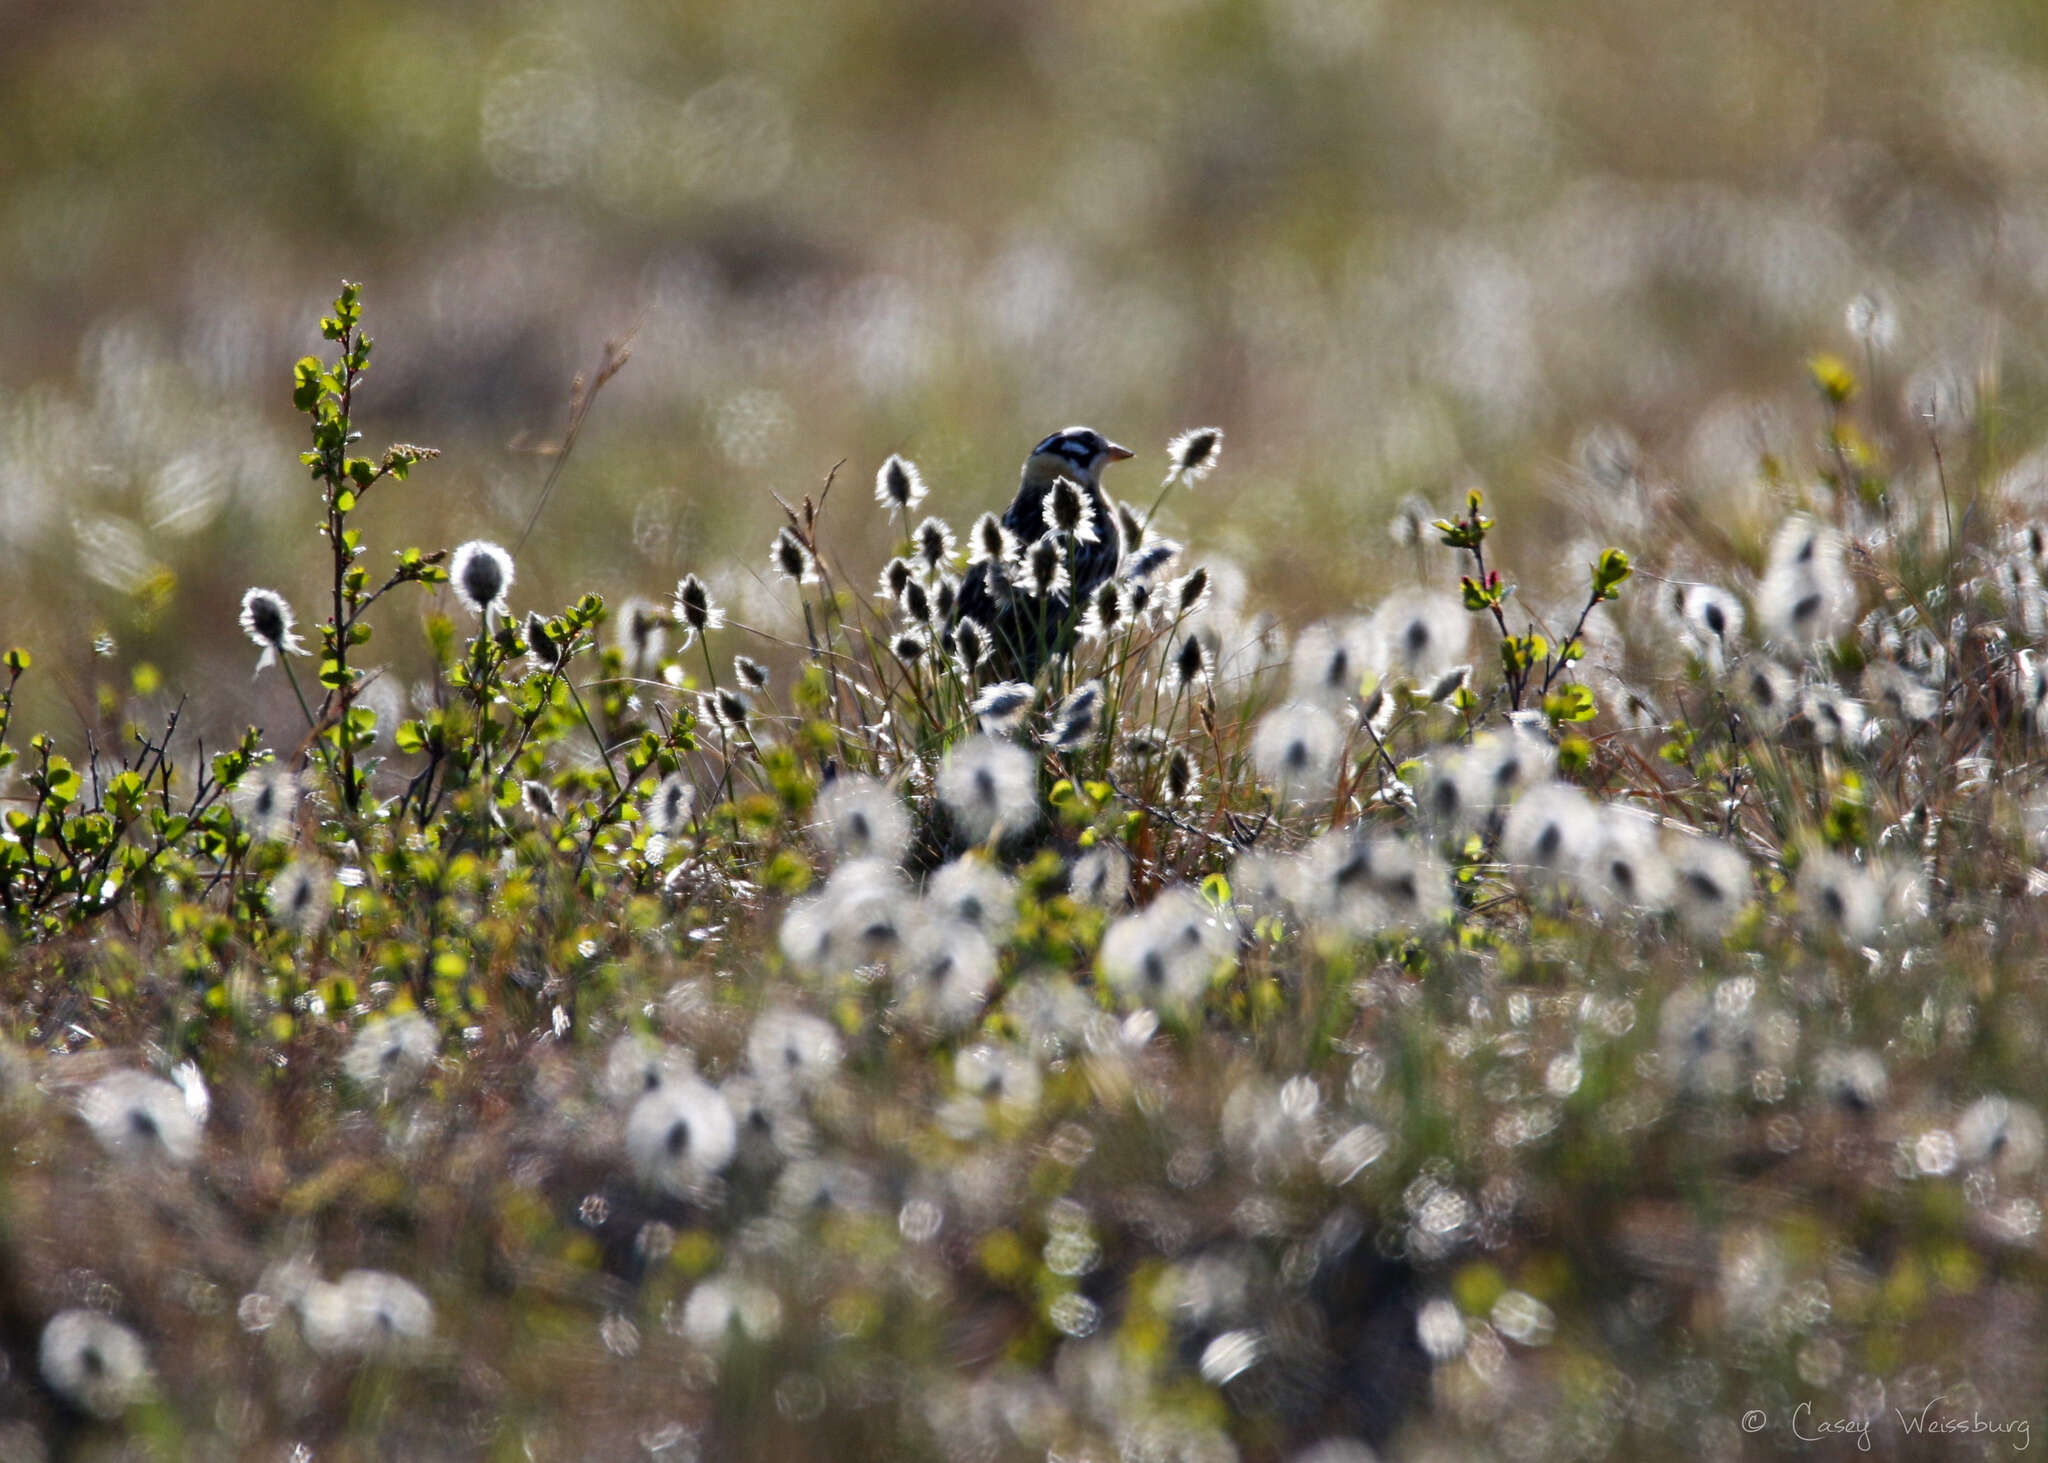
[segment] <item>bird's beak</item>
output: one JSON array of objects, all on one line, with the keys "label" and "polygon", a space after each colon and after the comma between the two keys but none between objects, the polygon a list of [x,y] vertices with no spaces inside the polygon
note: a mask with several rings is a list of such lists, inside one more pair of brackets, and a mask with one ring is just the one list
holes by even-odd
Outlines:
[{"label": "bird's beak", "polygon": [[1106,449],[1106,455],[1110,461],[1127,460],[1137,456],[1132,450],[1111,442]]}]

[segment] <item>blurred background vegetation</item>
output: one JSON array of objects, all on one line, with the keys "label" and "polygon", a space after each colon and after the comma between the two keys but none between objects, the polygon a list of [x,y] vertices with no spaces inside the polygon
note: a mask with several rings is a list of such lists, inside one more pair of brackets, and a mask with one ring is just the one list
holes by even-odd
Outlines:
[{"label": "blurred background vegetation", "polygon": [[[0,0],[0,623],[69,689],[31,722],[77,726],[97,685],[247,683],[248,646],[228,630],[246,585],[309,586],[321,551],[287,382],[339,277],[362,278],[383,344],[361,413],[373,439],[434,443],[449,455],[367,511],[373,551],[519,534],[547,473],[571,383],[611,338],[635,333],[635,359],[605,394],[520,564],[519,605],[665,592],[684,569],[718,571],[744,622],[779,494],[812,490],[842,457],[860,485],[887,450],[915,456],[956,522],[1005,500],[1030,442],[1077,419],[1148,450],[1120,488],[1145,501],[1168,433],[1214,420],[1232,437],[1226,478],[1176,502],[1182,527],[1294,607],[1369,603],[1412,564],[1384,530],[1396,502],[1483,481],[1515,516],[1529,565],[1596,532],[1637,550],[1596,488],[1603,453],[1639,453],[1669,492],[1733,529],[1777,511],[1751,488],[1762,455],[1797,451],[1817,412],[1801,359],[1828,347],[1870,367],[1880,412],[1950,389],[2025,408],[2043,387],[2039,325],[2048,279],[2048,37],[2035,9],[1998,3],[1401,3],[1397,0],[1153,0],[1053,3],[362,3],[317,12],[255,0],[186,5]],[[1864,291],[1880,302],[1871,343],[1852,340],[1844,308]],[[288,712],[226,700],[219,726]]]}]

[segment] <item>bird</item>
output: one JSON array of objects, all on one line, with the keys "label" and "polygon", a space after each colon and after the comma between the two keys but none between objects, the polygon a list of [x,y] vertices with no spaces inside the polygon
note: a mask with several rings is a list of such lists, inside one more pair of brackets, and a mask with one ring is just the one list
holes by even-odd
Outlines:
[{"label": "bird", "polygon": [[990,660],[1000,674],[1030,680],[1048,659],[1071,651],[1079,619],[1075,609],[1115,574],[1124,552],[1117,517],[1101,487],[1101,473],[1110,464],[1137,455],[1090,427],[1072,426],[1041,439],[1024,462],[1016,495],[1001,520],[1009,552],[1001,558],[979,551],[961,585],[948,626],[955,634],[963,621],[974,620],[984,631]]}]

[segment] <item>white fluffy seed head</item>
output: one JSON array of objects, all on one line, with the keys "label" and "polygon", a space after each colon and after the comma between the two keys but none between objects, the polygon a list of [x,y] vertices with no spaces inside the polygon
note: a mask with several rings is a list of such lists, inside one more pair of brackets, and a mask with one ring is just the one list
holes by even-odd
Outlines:
[{"label": "white fluffy seed head", "polygon": [[922,520],[912,532],[912,543],[917,557],[928,570],[937,570],[951,561],[955,552],[955,536],[947,521],[932,515]]},{"label": "white fluffy seed head", "polygon": [[927,878],[924,895],[925,903],[938,918],[976,928],[993,940],[1002,940],[1015,921],[1018,894],[1017,883],[983,858],[967,853],[943,865]]},{"label": "white fluffy seed head", "polygon": [[984,732],[1006,732],[1015,730],[1022,725],[1036,699],[1036,688],[1029,682],[1012,681],[997,683],[984,688],[970,704],[970,711],[976,716]]},{"label": "white fluffy seed head", "polygon": [[1635,810],[1611,804],[1600,810],[1601,834],[1599,846],[1577,880],[1581,891],[1594,904],[1610,909],[1629,908],[1653,912],[1670,908],[1673,875],[1670,862],[1661,848],[1653,820]]},{"label": "white fluffy seed head", "polygon": [[1014,558],[1019,548],[1014,535],[994,513],[984,513],[975,522],[970,532],[969,553],[969,564],[982,562],[1005,563]]},{"label": "white fluffy seed head", "polygon": [[101,1419],[114,1419],[146,1394],[152,1381],[146,1349],[136,1332],[107,1316],[83,1308],[60,1311],[44,1327],[38,1346],[38,1365],[45,1384],[79,1412]]},{"label": "white fluffy seed head", "polygon": [[636,674],[643,674],[652,668],[662,657],[667,645],[667,635],[674,623],[672,615],[643,599],[627,600],[618,610],[616,643],[629,670]]},{"label": "white fluffy seed head", "polygon": [[333,876],[327,866],[311,859],[295,859],[285,865],[269,885],[266,896],[271,918],[280,928],[288,930],[303,938],[311,935],[325,923],[332,901]]},{"label": "white fluffy seed head", "polygon": [[696,796],[694,785],[680,772],[674,772],[663,779],[645,805],[644,815],[653,832],[667,838],[673,838],[686,828],[694,808]]},{"label": "white fluffy seed head", "polygon": [[343,1071],[353,1083],[383,1102],[413,1089],[430,1068],[438,1052],[439,1036],[431,1020],[416,1011],[408,1011],[371,1019],[358,1028],[343,1059]]},{"label": "white fluffy seed head", "polygon": [[807,1091],[822,1085],[837,1072],[844,1050],[838,1031],[825,1019],[790,1007],[771,1007],[756,1017],[746,1044],[748,1066],[765,1089],[773,1093]]},{"label": "white fluffy seed head", "polygon": [[625,1146],[637,1174],[647,1188],[674,1195],[688,1194],[729,1165],[737,1146],[737,1130],[732,1113],[719,1090],[694,1077],[683,1077],[646,1093],[636,1101],[627,1120]]},{"label": "white fluffy seed head", "polygon": [[1116,919],[1106,930],[1098,956],[1098,967],[1106,983],[1127,1009],[1144,1008],[1165,1011],[1186,1011],[1200,1002],[1219,963],[1235,948],[1236,934],[1229,912],[1215,908],[1186,886],[1175,885],[1163,890],[1145,910]]},{"label": "white fluffy seed head", "polygon": [[1035,1109],[1042,1093],[1042,1080],[1038,1065],[1027,1052],[1009,1046],[990,1043],[977,1043],[962,1048],[954,1059],[954,1079],[960,1089],[974,1097],[993,1101],[1015,1113],[1027,1113]]},{"label": "white fluffy seed head", "polygon": [[1187,431],[1173,438],[1166,447],[1169,466],[1167,482],[1182,482],[1192,487],[1213,470],[1219,460],[1224,434],[1222,429],[1215,427],[1202,427]]},{"label": "white fluffy seed head", "polygon": [[1424,684],[1452,666],[1468,662],[1472,616],[1455,597],[1437,591],[1407,590],[1388,597],[1370,618],[1371,658],[1377,669]]},{"label": "white fluffy seed head", "polygon": [[1277,707],[1262,717],[1253,735],[1252,754],[1254,765],[1265,780],[1287,796],[1306,801],[1330,792],[1343,740],[1341,728],[1329,709],[1312,702],[1294,702]]},{"label": "white fluffy seed head", "polygon": [[694,1076],[693,1067],[686,1053],[669,1047],[652,1036],[641,1032],[627,1032],[616,1038],[608,1049],[602,1083],[603,1092],[614,1103],[629,1106],[648,1093]]},{"label": "white fluffy seed head", "polygon": [[819,582],[815,556],[793,530],[785,526],[779,530],[770,547],[771,568],[781,577],[800,586]]},{"label": "white fluffy seed head", "polygon": [[1677,587],[1669,604],[1685,649],[1717,673],[1724,669],[1735,657],[1745,621],[1743,606],[1735,596],[1715,586],[1703,584],[1682,584]]},{"label": "white fluffy seed head", "polygon": [[1829,850],[1815,846],[1804,850],[1796,872],[1795,885],[1801,917],[1809,926],[1821,934],[1835,934],[1854,945],[1866,945],[1880,939],[1885,923],[1886,883],[1875,871]]},{"label": "white fluffy seed head", "polygon": [[857,859],[841,863],[818,894],[794,902],[785,913],[778,935],[783,954],[799,968],[823,974],[841,974],[893,960],[923,916],[896,866],[877,859]]},{"label": "white fluffy seed head", "polygon": [[514,579],[514,565],[510,554],[496,543],[484,540],[471,540],[459,546],[451,558],[449,571],[451,588],[464,608],[477,615],[506,613],[507,596]]},{"label": "white fluffy seed head", "polygon": [[1839,531],[1804,516],[1794,516],[1783,525],[1773,539],[1768,565],[1758,591],[1756,605],[1761,630],[1770,640],[1804,653],[1835,640],[1848,626],[1855,611],[1855,594],[1844,563],[1844,542]]},{"label": "white fluffy seed head", "polygon": [[1312,623],[1296,637],[1289,663],[1290,693],[1295,699],[1337,705],[1358,696],[1367,672],[1381,669],[1374,662],[1374,640],[1369,622],[1359,616]]},{"label": "white fluffy seed head", "polygon": [[1824,685],[1808,685],[1801,693],[1799,710],[1815,739],[1823,745],[1853,747],[1863,743],[1869,730],[1867,713],[1861,702]]},{"label": "white fluffy seed head", "polygon": [[1735,689],[1749,719],[1763,732],[1776,731],[1797,709],[1799,687],[1791,672],[1774,660],[1760,657],[1749,657],[1735,675]]},{"label": "white fluffy seed head", "polygon": [[79,1111],[104,1149],[117,1159],[138,1164],[184,1167],[197,1158],[201,1144],[201,1118],[195,1116],[186,1094],[174,1083],[139,1071],[125,1070],[108,1074],[84,1090]]},{"label": "white fluffy seed head", "polygon": [[894,967],[905,1006],[913,1016],[944,1031],[966,1030],[979,1018],[997,974],[996,950],[986,935],[971,925],[949,921],[926,921],[918,927]]},{"label": "white fluffy seed head", "polygon": [[966,738],[947,751],[937,777],[937,793],[964,839],[972,845],[1024,831],[1038,820],[1036,760],[1018,745],[984,734]]},{"label": "white fluffy seed head", "polygon": [[875,484],[876,499],[883,508],[907,512],[915,509],[925,500],[927,490],[916,464],[897,454],[892,454],[878,469]]},{"label": "white fluffy seed head", "polygon": [[1518,729],[1506,732],[1481,734],[1457,761],[1456,774],[1460,803],[1468,812],[1503,807],[1532,786],[1547,780],[1556,766],[1556,749],[1539,734]]},{"label": "white fluffy seed head", "polygon": [[910,841],[911,825],[907,809],[894,791],[881,781],[861,774],[845,773],[833,779],[819,794],[814,810],[814,829],[827,848],[840,859],[877,859],[893,863],[901,858]]},{"label": "white fluffy seed head", "polygon": [[1581,871],[1597,850],[1602,837],[1599,816],[1592,802],[1579,790],[1564,784],[1546,782],[1531,789],[1509,809],[1500,842],[1504,858],[1519,874],[1543,882]]},{"label": "white fluffy seed head", "polygon": [[262,650],[257,667],[259,671],[271,665],[282,654],[309,654],[293,632],[295,620],[290,604],[273,590],[252,587],[244,594],[238,621],[244,631]]},{"label": "white fluffy seed head", "polygon": [[1098,908],[1115,909],[1123,903],[1129,889],[1129,865],[1124,856],[1103,845],[1098,845],[1079,854],[1070,868],[1068,882],[1070,896],[1077,902]]},{"label": "white fluffy seed head", "polygon": [[1293,902],[1308,923],[1326,932],[1356,936],[1392,929],[1413,929],[1438,923],[1452,906],[1449,870],[1424,847],[1408,839],[1347,826],[1325,834],[1311,843],[1293,869]]},{"label": "white fluffy seed head", "polygon": [[1671,847],[1673,905],[1685,927],[1700,937],[1719,938],[1750,899],[1751,879],[1749,862],[1735,846],[1714,838],[1692,836],[1675,839]]},{"label": "white fluffy seed head", "polygon": [[296,822],[300,793],[298,777],[282,764],[273,762],[258,766],[244,774],[231,795],[231,803],[252,839],[258,842],[283,842],[291,836]]},{"label": "white fluffy seed head", "polygon": [[1098,680],[1090,680],[1063,698],[1050,717],[1046,739],[1048,744],[1061,751],[1079,750],[1093,743],[1100,731],[1099,719],[1104,696],[1102,683]]},{"label": "white fluffy seed head", "polygon": [[714,600],[709,586],[697,575],[692,572],[679,581],[674,596],[674,619],[692,633],[707,633],[724,628],[725,612]]},{"label": "white fluffy seed head", "polygon": [[299,1295],[297,1304],[302,1332],[309,1346],[323,1356],[353,1356],[387,1354],[419,1345],[433,1335],[433,1308],[427,1296],[407,1279],[379,1270],[352,1270],[331,1284],[313,1278]]},{"label": "white fluffy seed head", "polygon": [[1042,517],[1050,529],[1082,543],[1094,543],[1100,539],[1093,525],[1087,498],[1079,484],[1066,476],[1056,477],[1043,496]]}]

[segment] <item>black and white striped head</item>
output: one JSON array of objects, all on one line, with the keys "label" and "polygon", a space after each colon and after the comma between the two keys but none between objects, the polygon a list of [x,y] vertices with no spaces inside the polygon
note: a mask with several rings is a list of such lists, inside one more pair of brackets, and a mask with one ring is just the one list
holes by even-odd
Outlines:
[{"label": "black and white striped head", "polygon": [[1038,444],[1024,465],[1023,474],[1026,483],[1048,484],[1057,477],[1068,477],[1085,487],[1097,486],[1103,469],[1111,462],[1129,459],[1135,455],[1132,451],[1113,442],[1091,428],[1075,426],[1052,434]]}]

